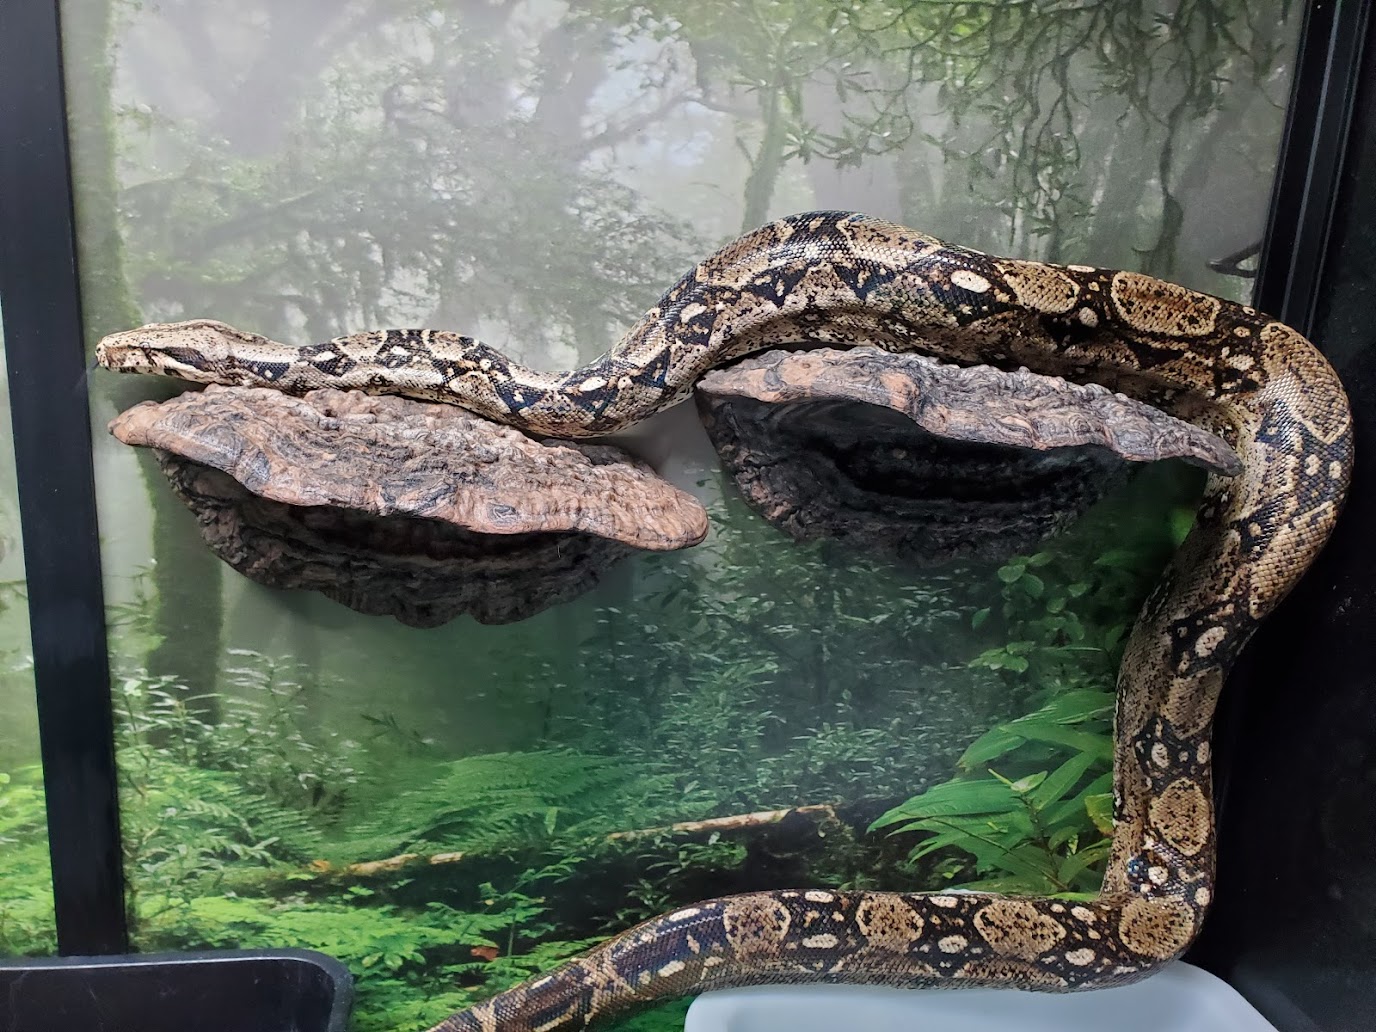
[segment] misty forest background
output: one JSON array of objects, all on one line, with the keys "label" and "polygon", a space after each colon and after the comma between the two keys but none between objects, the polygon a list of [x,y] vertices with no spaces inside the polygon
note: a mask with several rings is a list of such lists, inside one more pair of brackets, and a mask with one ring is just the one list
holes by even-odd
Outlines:
[{"label": "misty forest background", "polygon": [[[103,432],[115,411],[176,386],[98,374],[92,385],[131,917],[139,948],[305,945],[342,957],[359,977],[358,1030],[418,1027],[543,969],[635,921],[710,894],[791,884],[1093,893],[1102,874],[1108,820],[1112,686],[1123,636],[1146,589],[1189,524],[1198,479],[1172,466],[1146,469],[1059,540],[1005,562],[903,570],[821,546],[797,546],[759,521],[726,488],[690,406],[659,417],[640,434],[639,450],[709,505],[714,528],[702,547],[621,564],[594,593],[514,626],[413,630],[311,597],[259,589],[218,564],[148,461]],[[311,0],[215,5],[194,0],[65,0],[63,7],[88,339],[147,321],[206,316],[300,343],[381,326],[425,325],[473,332],[534,366],[564,367],[600,354],[691,262],[742,231],[787,212],[826,207],[864,210],[991,252],[1138,269],[1241,300],[1251,281],[1210,266],[1260,240],[1300,15],[1289,2],[1013,0],[650,0]],[[12,468],[5,468],[0,596],[0,954],[54,949]],[[626,1028],[677,1029],[682,1003],[635,1018]]]}]

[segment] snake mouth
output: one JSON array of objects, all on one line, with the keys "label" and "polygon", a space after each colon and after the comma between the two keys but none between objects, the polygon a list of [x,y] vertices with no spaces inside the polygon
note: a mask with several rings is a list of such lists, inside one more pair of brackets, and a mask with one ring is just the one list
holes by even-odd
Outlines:
[{"label": "snake mouth", "polygon": [[98,365],[116,372],[165,374],[200,383],[215,382],[217,376],[230,374],[236,349],[257,347],[269,342],[214,320],[201,319],[177,323],[152,323],[133,329],[108,334],[96,344],[95,357]]},{"label": "snake mouth", "polygon": [[118,333],[105,336],[95,345],[95,360],[99,366],[117,371],[121,371],[139,363],[148,364],[148,356],[134,344],[128,343],[128,333]]},{"label": "snake mouth", "polygon": [[160,374],[170,375],[192,382],[208,382],[213,380],[225,363],[218,363],[203,350],[195,347],[161,343],[136,331],[108,335],[96,344],[95,356],[96,364],[115,372]]},{"label": "snake mouth", "polygon": [[[112,333],[102,338],[95,347],[95,358],[98,365],[116,372],[157,373],[172,365],[162,357],[162,351],[153,340],[149,339],[139,330]],[[176,373],[176,367],[172,366],[172,371]]]}]

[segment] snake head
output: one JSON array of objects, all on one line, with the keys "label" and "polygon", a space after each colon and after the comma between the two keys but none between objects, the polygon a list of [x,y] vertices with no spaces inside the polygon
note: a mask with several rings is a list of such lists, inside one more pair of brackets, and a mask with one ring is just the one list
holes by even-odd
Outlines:
[{"label": "snake head", "polygon": [[95,353],[98,364],[113,371],[164,374],[196,382],[215,382],[223,370],[232,363],[235,345],[247,342],[253,337],[215,320],[195,320],[186,322],[149,324],[132,330],[116,332],[106,336],[97,344]]}]

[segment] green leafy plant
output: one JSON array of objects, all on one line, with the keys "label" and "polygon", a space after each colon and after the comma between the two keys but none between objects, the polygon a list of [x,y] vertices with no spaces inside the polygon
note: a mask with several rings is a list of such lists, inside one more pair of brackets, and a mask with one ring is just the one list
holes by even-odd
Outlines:
[{"label": "green leafy plant", "polygon": [[695,811],[693,796],[668,796],[669,779],[648,777],[640,767],[620,759],[582,754],[565,749],[514,753],[488,753],[439,762],[431,760],[421,768],[412,768],[411,777],[426,779],[400,791],[390,790],[373,804],[373,816],[354,825],[348,840],[335,844],[356,855],[378,849],[446,850],[490,853],[544,847],[554,839],[573,841],[624,827],[627,820],[650,819],[665,814],[666,804],[649,802],[656,796],[673,799],[673,814]]},{"label": "green leafy plant", "polygon": [[[973,656],[970,665],[996,671],[1013,687],[1031,687],[1024,716],[997,724],[970,744],[956,764],[959,774],[884,812],[870,827],[898,836],[918,836],[908,855],[913,862],[938,860],[934,874],[961,887],[1034,894],[1093,895],[1101,883],[1112,827],[1112,719],[1116,696],[1113,690],[1128,625],[1123,612],[1145,595],[1166,559],[1190,529],[1194,512],[1186,503],[1198,484],[1193,480],[1172,485],[1157,472],[1132,486],[1137,494],[1170,487],[1167,498],[1178,499],[1166,521],[1145,524],[1115,507],[1046,550],[1010,560],[998,569],[999,603],[977,610],[971,619],[973,629],[1000,630],[1006,640]],[[1121,520],[1132,519],[1137,533],[1124,535]]]},{"label": "green leafy plant", "polygon": [[970,774],[942,783],[884,813],[871,827],[897,834],[924,833],[909,855],[915,861],[954,847],[972,859],[948,863],[938,870],[942,876],[966,888],[1024,893],[1093,894],[1102,875],[1101,864],[1107,854],[1111,815],[1111,744],[1109,733],[1114,697],[1108,692],[1078,690],[1052,695],[1034,712],[997,726],[976,740],[960,759],[959,766]]},{"label": "green leafy plant", "polygon": [[39,766],[28,766],[7,773],[0,770],[0,955],[50,953],[56,949],[52,894],[47,847],[46,818],[41,772]]},{"label": "green leafy plant", "polygon": [[799,545],[765,524],[722,484],[726,497],[712,511],[713,537],[691,553],[648,563],[647,584],[634,613],[608,605],[562,675],[563,709],[550,735],[590,752],[615,751],[675,777],[682,791],[705,787],[716,795],[719,812],[841,800],[891,802],[948,770],[971,733],[1015,711],[1005,686],[990,671],[950,662],[942,643],[962,634],[972,608],[961,583],[970,570],[960,565],[918,576],[862,554],[818,544]]}]

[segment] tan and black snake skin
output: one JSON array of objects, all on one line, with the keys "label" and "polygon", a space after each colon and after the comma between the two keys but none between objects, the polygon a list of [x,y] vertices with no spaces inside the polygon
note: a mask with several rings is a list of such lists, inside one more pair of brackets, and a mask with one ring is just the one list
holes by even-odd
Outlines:
[{"label": "tan and black snake skin", "polygon": [[426,329],[365,333],[298,350],[212,322],[157,325],[111,336],[100,344],[100,360],[111,368],[169,373],[193,380],[273,386],[296,393],[317,387],[351,387],[453,402],[536,434],[574,437],[617,431],[683,398],[704,371],[753,351],[788,343],[869,344],[1101,382],[1220,433],[1235,446],[1245,468],[1237,478],[1211,477],[1197,523],[1147,602],[1130,637],[1120,674],[1115,736],[1115,833],[1103,893],[1091,902],[959,892],[909,894],[811,889],[763,892],[702,902],[635,927],[554,971],[445,1020],[437,1032],[526,1032],[579,1029],[644,1003],[710,989],[751,984],[830,981],[908,986],[961,985],[1071,990],[1131,982],[1181,953],[1193,938],[1212,897],[1215,843],[1210,766],[1210,725],[1224,677],[1251,633],[1306,569],[1329,534],[1346,492],[1352,456],[1350,413],[1342,387],[1326,360],[1296,331],[1253,310],[1139,274],[996,258],[856,213],[821,212],[785,218],[732,243],[693,269],[607,354],[577,371],[548,375],[524,369],[472,339]]}]

